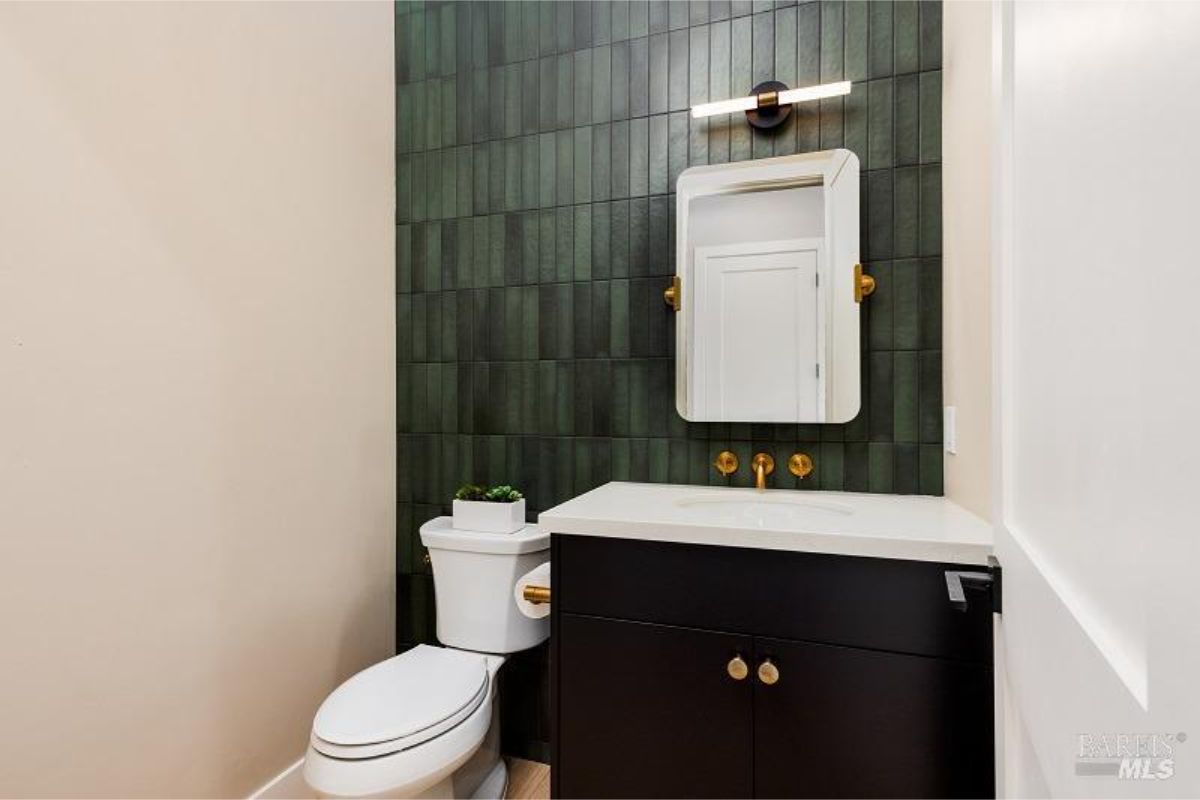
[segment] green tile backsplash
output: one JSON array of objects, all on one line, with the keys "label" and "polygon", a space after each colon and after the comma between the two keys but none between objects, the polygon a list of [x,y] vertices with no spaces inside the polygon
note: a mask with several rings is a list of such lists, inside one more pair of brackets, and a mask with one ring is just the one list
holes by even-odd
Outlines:
[{"label": "green tile backsplash", "polygon": [[[462,481],[513,482],[527,493],[530,515],[609,480],[750,485],[748,469],[726,482],[709,466],[716,452],[731,448],[746,465],[755,451],[768,450],[782,463],[797,449],[812,454],[817,470],[803,483],[777,470],[772,483],[790,488],[941,494],[941,5],[937,2],[398,2],[396,4],[397,210],[398,632],[399,647],[435,640],[432,578],[416,531],[426,519],[449,512],[449,498]],[[673,410],[674,321],[660,296],[674,268],[674,184],[686,167],[832,148],[853,149],[862,164],[862,255],[879,288],[863,307],[863,411],[844,426],[686,423]],[[795,86],[846,79],[856,82],[850,96],[797,107],[785,127],[756,132],[739,116],[692,120],[690,104],[745,94],[754,83],[771,77]],[[505,670],[504,739],[507,752],[546,759],[548,689],[544,648],[516,656]]]}]

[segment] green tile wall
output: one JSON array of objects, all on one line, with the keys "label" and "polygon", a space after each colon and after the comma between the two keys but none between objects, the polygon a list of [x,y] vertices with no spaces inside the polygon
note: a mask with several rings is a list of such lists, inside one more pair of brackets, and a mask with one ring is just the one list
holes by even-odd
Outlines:
[{"label": "green tile wall", "polygon": [[[466,480],[516,483],[528,494],[530,515],[609,480],[726,484],[709,465],[716,452],[731,448],[746,465],[755,451],[768,450],[782,463],[797,449],[813,455],[817,472],[803,484],[777,469],[773,485],[807,489],[940,494],[942,490],[941,421],[941,4],[936,2],[753,2],[400,2],[396,4],[398,427],[398,641],[401,647],[434,640],[432,580],[416,530],[426,519],[445,513],[455,487]],[[674,181],[687,166],[835,148],[853,149],[862,163],[862,254],[880,288],[864,307],[863,412],[846,425],[697,424],[685,422],[673,410],[673,319],[659,295],[674,270]],[[691,120],[690,104],[738,95],[768,77],[794,86],[846,79],[856,82],[850,96],[798,107],[782,130],[757,133],[739,117]],[[517,755],[546,758],[547,693],[545,649],[518,655],[505,671],[504,748]],[[731,483],[746,486],[752,478],[745,468]]]}]

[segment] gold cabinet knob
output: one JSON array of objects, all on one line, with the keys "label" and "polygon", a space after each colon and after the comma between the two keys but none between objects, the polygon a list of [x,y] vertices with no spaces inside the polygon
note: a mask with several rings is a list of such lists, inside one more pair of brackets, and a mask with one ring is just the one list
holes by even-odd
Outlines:
[{"label": "gold cabinet knob", "polygon": [[795,453],[789,459],[788,464],[788,468],[792,475],[802,479],[811,474],[814,468],[814,464],[812,458],[808,455],[804,453]]},{"label": "gold cabinet knob", "polygon": [[664,301],[672,310],[677,312],[680,310],[681,298],[681,282],[679,276],[673,276],[671,285],[663,291],[663,297]]},{"label": "gold cabinet knob", "polygon": [[759,666],[757,672],[758,677],[761,682],[766,685],[772,685],[778,682],[780,675],[779,671],[775,664],[768,658],[763,661]]},{"label": "gold cabinet knob", "polygon": [[745,660],[740,655],[736,655],[727,663],[727,672],[732,679],[736,681],[744,680],[749,675],[749,668]]},{"label": "gold cabinet knob", "polygon": [[728,476],[737,470],[739,466],[739,462],[737,456],[731,451],[726,450],[719,453],[713,463],[717,471],[724,476]]}]

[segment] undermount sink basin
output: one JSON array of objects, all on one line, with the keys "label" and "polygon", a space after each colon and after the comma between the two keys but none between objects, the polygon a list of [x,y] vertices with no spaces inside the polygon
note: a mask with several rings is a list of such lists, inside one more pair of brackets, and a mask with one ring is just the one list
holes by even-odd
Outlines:
[{"label": "undermount sink basin", "polygon": [[825,500],[811,500],[786,494],[766,493],[759,495],[749,495],[739,492],[735,497],[722,493],[709,493],[689,495],[676,499],[673,504],[677,507],[697,511],[712,520],[760,527],[775,527],[797,522],[812,517],[814,511],[819,516],[829,515],[848,516],[854,513],[853,507],[847,504]]}]

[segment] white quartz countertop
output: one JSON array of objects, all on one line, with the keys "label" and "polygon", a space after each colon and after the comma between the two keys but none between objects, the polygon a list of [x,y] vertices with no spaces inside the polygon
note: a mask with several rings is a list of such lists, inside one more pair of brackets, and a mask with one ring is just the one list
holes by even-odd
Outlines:
[{"label": "white quartz countertop", "polygon": [[989,523],[942,497],[786,490],[757,491],[753,489],[611,482],[539,514],[538,523],[546,532],[630,539],[983,565],[992,551],[992,531]]}]

